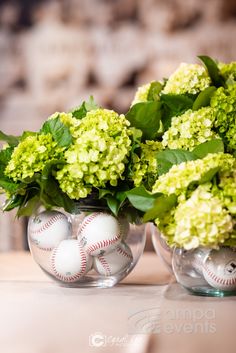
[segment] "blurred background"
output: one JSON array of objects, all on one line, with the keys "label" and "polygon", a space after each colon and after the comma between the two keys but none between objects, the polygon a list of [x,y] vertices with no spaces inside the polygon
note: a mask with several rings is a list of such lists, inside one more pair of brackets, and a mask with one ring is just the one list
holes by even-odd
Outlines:
[{"label": "blurred background", "polygon": [[[166,77],[182,62],[197,62],[196,56],[201,54],[208,55],[226,62],[236,60],[236,0],[79,0],[60,0],[56,1],[36,0],[0,0],[0,129],[9,134],[19,134],[24,130],[37,130],[45,118],[55,111],[69,109],[92,95],[99,104],[105,107],[114,109],[119,112],[126,112],[134,95],[137,86],[154,79]],[[17,250],[26,249],[26,220],[16,220],[13,212],[9,214],[0,214],[0,251]]]}]

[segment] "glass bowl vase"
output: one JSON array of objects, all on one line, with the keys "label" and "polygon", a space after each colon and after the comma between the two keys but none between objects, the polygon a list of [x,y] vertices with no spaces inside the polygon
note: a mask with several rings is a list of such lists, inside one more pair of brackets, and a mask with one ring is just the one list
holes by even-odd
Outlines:
[{"label": "glass bowl vase", "polygon": [[68,213],[61,209],[55,209],[48,211],[40,205],[33,215],[29,218],[28,227],[28,241],[30,250],[33,257],[36,262],[46,274],[60,285],[70,287],[96,287],[105,288],[112,287],[126,277],[134,268],[143,252],[146,238],[146,226],[138,219],[131,223],[126,214],[121,214],[116,218],[107,207],[91,205],[77,205],[76,211],[72,214]]},{"label": "glass bowl vase", "polygon": [[163,235],[154,223],[150,223],[151,234],[152,242],[154,249],[156,253],[160,258],[170,273],[173,274],[172,263],[172,261],[173,249],[169,247]]},{"label": "glass bowl vase", "polygon": [[223,246],[218,249],[214,249],[201,247],[191,250],[187,250],[180,248],[175,248],[173,252],[172,263],[174,273],[178,283],[179,283],[191,293],[196,295],[220,297],[236,295],[236,248],[230,247],[223,247]]}]

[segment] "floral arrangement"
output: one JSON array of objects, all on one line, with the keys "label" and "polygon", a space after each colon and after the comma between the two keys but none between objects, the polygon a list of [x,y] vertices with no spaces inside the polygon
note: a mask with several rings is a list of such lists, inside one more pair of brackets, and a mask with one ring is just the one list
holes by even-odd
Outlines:
[{"label": "floral arrangement", "polygon": [[7,211],[17,208],[19,216],[30,215],[40,201],[47,208],[62,207],[69,212],[74,212],[76,204],[91,199],[109,207],[115,215],[124,212],[132,217],[141,216],[144,221],[154,221],[163,233],[170,246],[177,246],[191,249],[200,246],[217,247],[222,244],[232,246],[236,244],[236,129],[235,121],[236,113],[236,61],[229,64],[217,62],[206,56],[200,56],[201,64],[182,64],[169,78],[162,81],[152,81],[138,89],[128,112],[124,115],[97,106],[92,97],[86,102],[67,113],[56,113],[49,117],[38,132],[25,132],[19,137],[10,136],[0,132],[0,139],[5,142],[0,153],[0,187],[7,197],[3,209]]}]

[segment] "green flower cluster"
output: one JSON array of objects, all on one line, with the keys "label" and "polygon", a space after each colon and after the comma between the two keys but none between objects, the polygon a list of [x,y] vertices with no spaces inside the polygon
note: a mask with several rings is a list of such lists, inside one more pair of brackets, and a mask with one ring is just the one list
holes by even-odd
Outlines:
[{"label": "green flower cluster", "polygon": [[230,237],[230,234],[233,230],[234,221],[228,211],[225,209],[223,204],[219,198],[213,195],[210,191],[211,183],[208,184],[200,185],[185,202],[179,203],[175,211],[174,218],[175,224],[176,226],[173,240],[175,244],[186,249],[192,249],[201,246],[217,247]]},{"label": "green flower cluster", "polygon": [[207,141],[217,137],[217,134],[212,130],[215,117],[214,110],[209,107],[204,107],[196,111],[188,110],[183,114],[179,116],[172,118],[171,124],[170,128],[166,131],[162,137],[162,142],[163,146],[172,149],[178,149],[183,148],[191,151],[195,146],[199,144]]},{"label": "green flower cluster", "polygon": [[218,186],[214,188],[215,194],[219,197],[220,197],[225,206],[233,216],[236,216],[236,163],[235,161],[234,168],[230,171],[221,172]]},{"label": "green flower cluster", "polygon": [[132,157],[132,164],[131,171],[130,175],[133,181],[135,186],[140,186],[141,184],[145,184],[147,188],[151,188],[158,175],[156,155],[156,152],[163,149],[161,142],[155,141],[150,141],[148,140],[144,143],[140,143],[140,153],[139,157],[135,152]]},{"label": "green flower cluster", "polygon": [[211,99],[211,107],[215,109],[216,118],[214,124],[220,135],[225,139],[230,150],[236,150],[236,126],[235,122],[236,112],[236,84],[231,85],[226,89],[222,87],[218,88],[214,94]]},{"label": "green flower cluster", "polygon": [[138,103],[145,102],[148,100],[148,96],[151,85],[152,82],[145,84],[141,86],[138,88],[134,98],[131,104],[131,106]]},{"label": "green flower cluster", "polygon": [[236,62],[232,62],[228,64],[223,63],[219,63],[218,66],[220,70],[221,75],[227,80],[234,81],[236,81]]},{"label": "green flower cluster", "polygon": [[[186,249],[192,249],[200,246],[217,247],[221,244],[226,243],[236,237],[236,165],[236,160],[232,155],[223,153],[218,153],[214,154],[208,154],[205,158],[191,161],[184,162],[178,165],[174,165],[167,173],[160,176],[153,188],[153,193],[160,192],[169,195],[173,193],[177,195],[177,203],[176,207],[171,209],[169,213],[155,220],[156,224],[162,232],[170,246],[175,246],[182,247]],[[217,172],[217,177],[213,182],[207,181],[206,176],[213,171]]]},{"label": "green flower cluster", "polygon": [[129,122],[125,119],[124,115],[119,115],[113,111],[104,109],[99,109],[88,112],[82,120],[78,130],[74,135],[76,138],[74,142],[65,153],[65,157],[66,163],[62,169],[56,173],[56,177],[62,190],[72,199],[78,199],[86,197],[91,191],[93,187],[105,187],[108,182],[112,186],[116,186],[119,179],[124,179],[123,175],[131,148],[131,133],[129,129]]},{"label": "green flower cluster", "polygon": [[31,135],[27,137],[15,147],[10,161],[7,166],[5,170],[5,175],[17,182],[33,176],[36,172],[42,171],[46,163],[62,158],[63,148],[57,146],[57,144],[52,138],[51,134],[41,135],[37,134],[35,135]]},{"label": "green flower cluster", "polygon": [[191,94],[195,94],[201,91],[210,86],[211,80],[206,70],[203,66],[196,64],[192,64],[182,63],[176,71],[169,77],[163,90],[163,94],[183,94],[187,93]]},{"label": "green flower cluster", "polygon": [[208,154],[205,158],[183,162],[177,165],[172,166],[172,167],[167,173],[160,176],[154,185],[152,191],[154,193],[160,192],[168,195],[173,194],[179,195],[186,192],[190,184],[197,182],[201,182],[201,180],[207,173],[216,168],[219,168],[222,172],[226,171],[231,170],[234,165],[235,160],[233,156],[229,154],[219,153],[212,154]]}]

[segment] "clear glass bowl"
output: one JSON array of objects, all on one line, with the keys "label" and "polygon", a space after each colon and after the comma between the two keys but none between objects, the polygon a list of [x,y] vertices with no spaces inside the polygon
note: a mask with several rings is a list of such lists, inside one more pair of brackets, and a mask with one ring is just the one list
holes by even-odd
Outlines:
[{"label": "clear glass bowl", "polygon": [[173,269],[175,276],[178,282],[191,293],[197,295],[221,297],[227,296],[236,295],[236,248],[221,247],[217,250],[200,247],[193,250],[186,250],[179,248],[174,248],[172,261]]},{"label": "clear glass bowl", "polygon": [[134,223],[129,222],[125,215],[121,215],[117,218],[105,207],[86,205],[78,206],[75,214],[70,214],[60,209],[49,211],[40,206],[35,213],[30,217],[28,225],[28,241],[30,250],[34,259],[44,272],[61,285],[69,287],[95,287],[106,288],[114,286],[128,275],[134,268],[143,252],[146,239],[146,226],[138,220]]},{"label": "clear glass bowl", "polygon": [[160,257],[164,264],[171,274],[173,274],[172,263],[172,261],[173,249],[170,248],[166,242],[162,234],[156,226],[152,223],[150,223],[151,234],[152,238],[152,242],[155,250],[158,256]]}]

